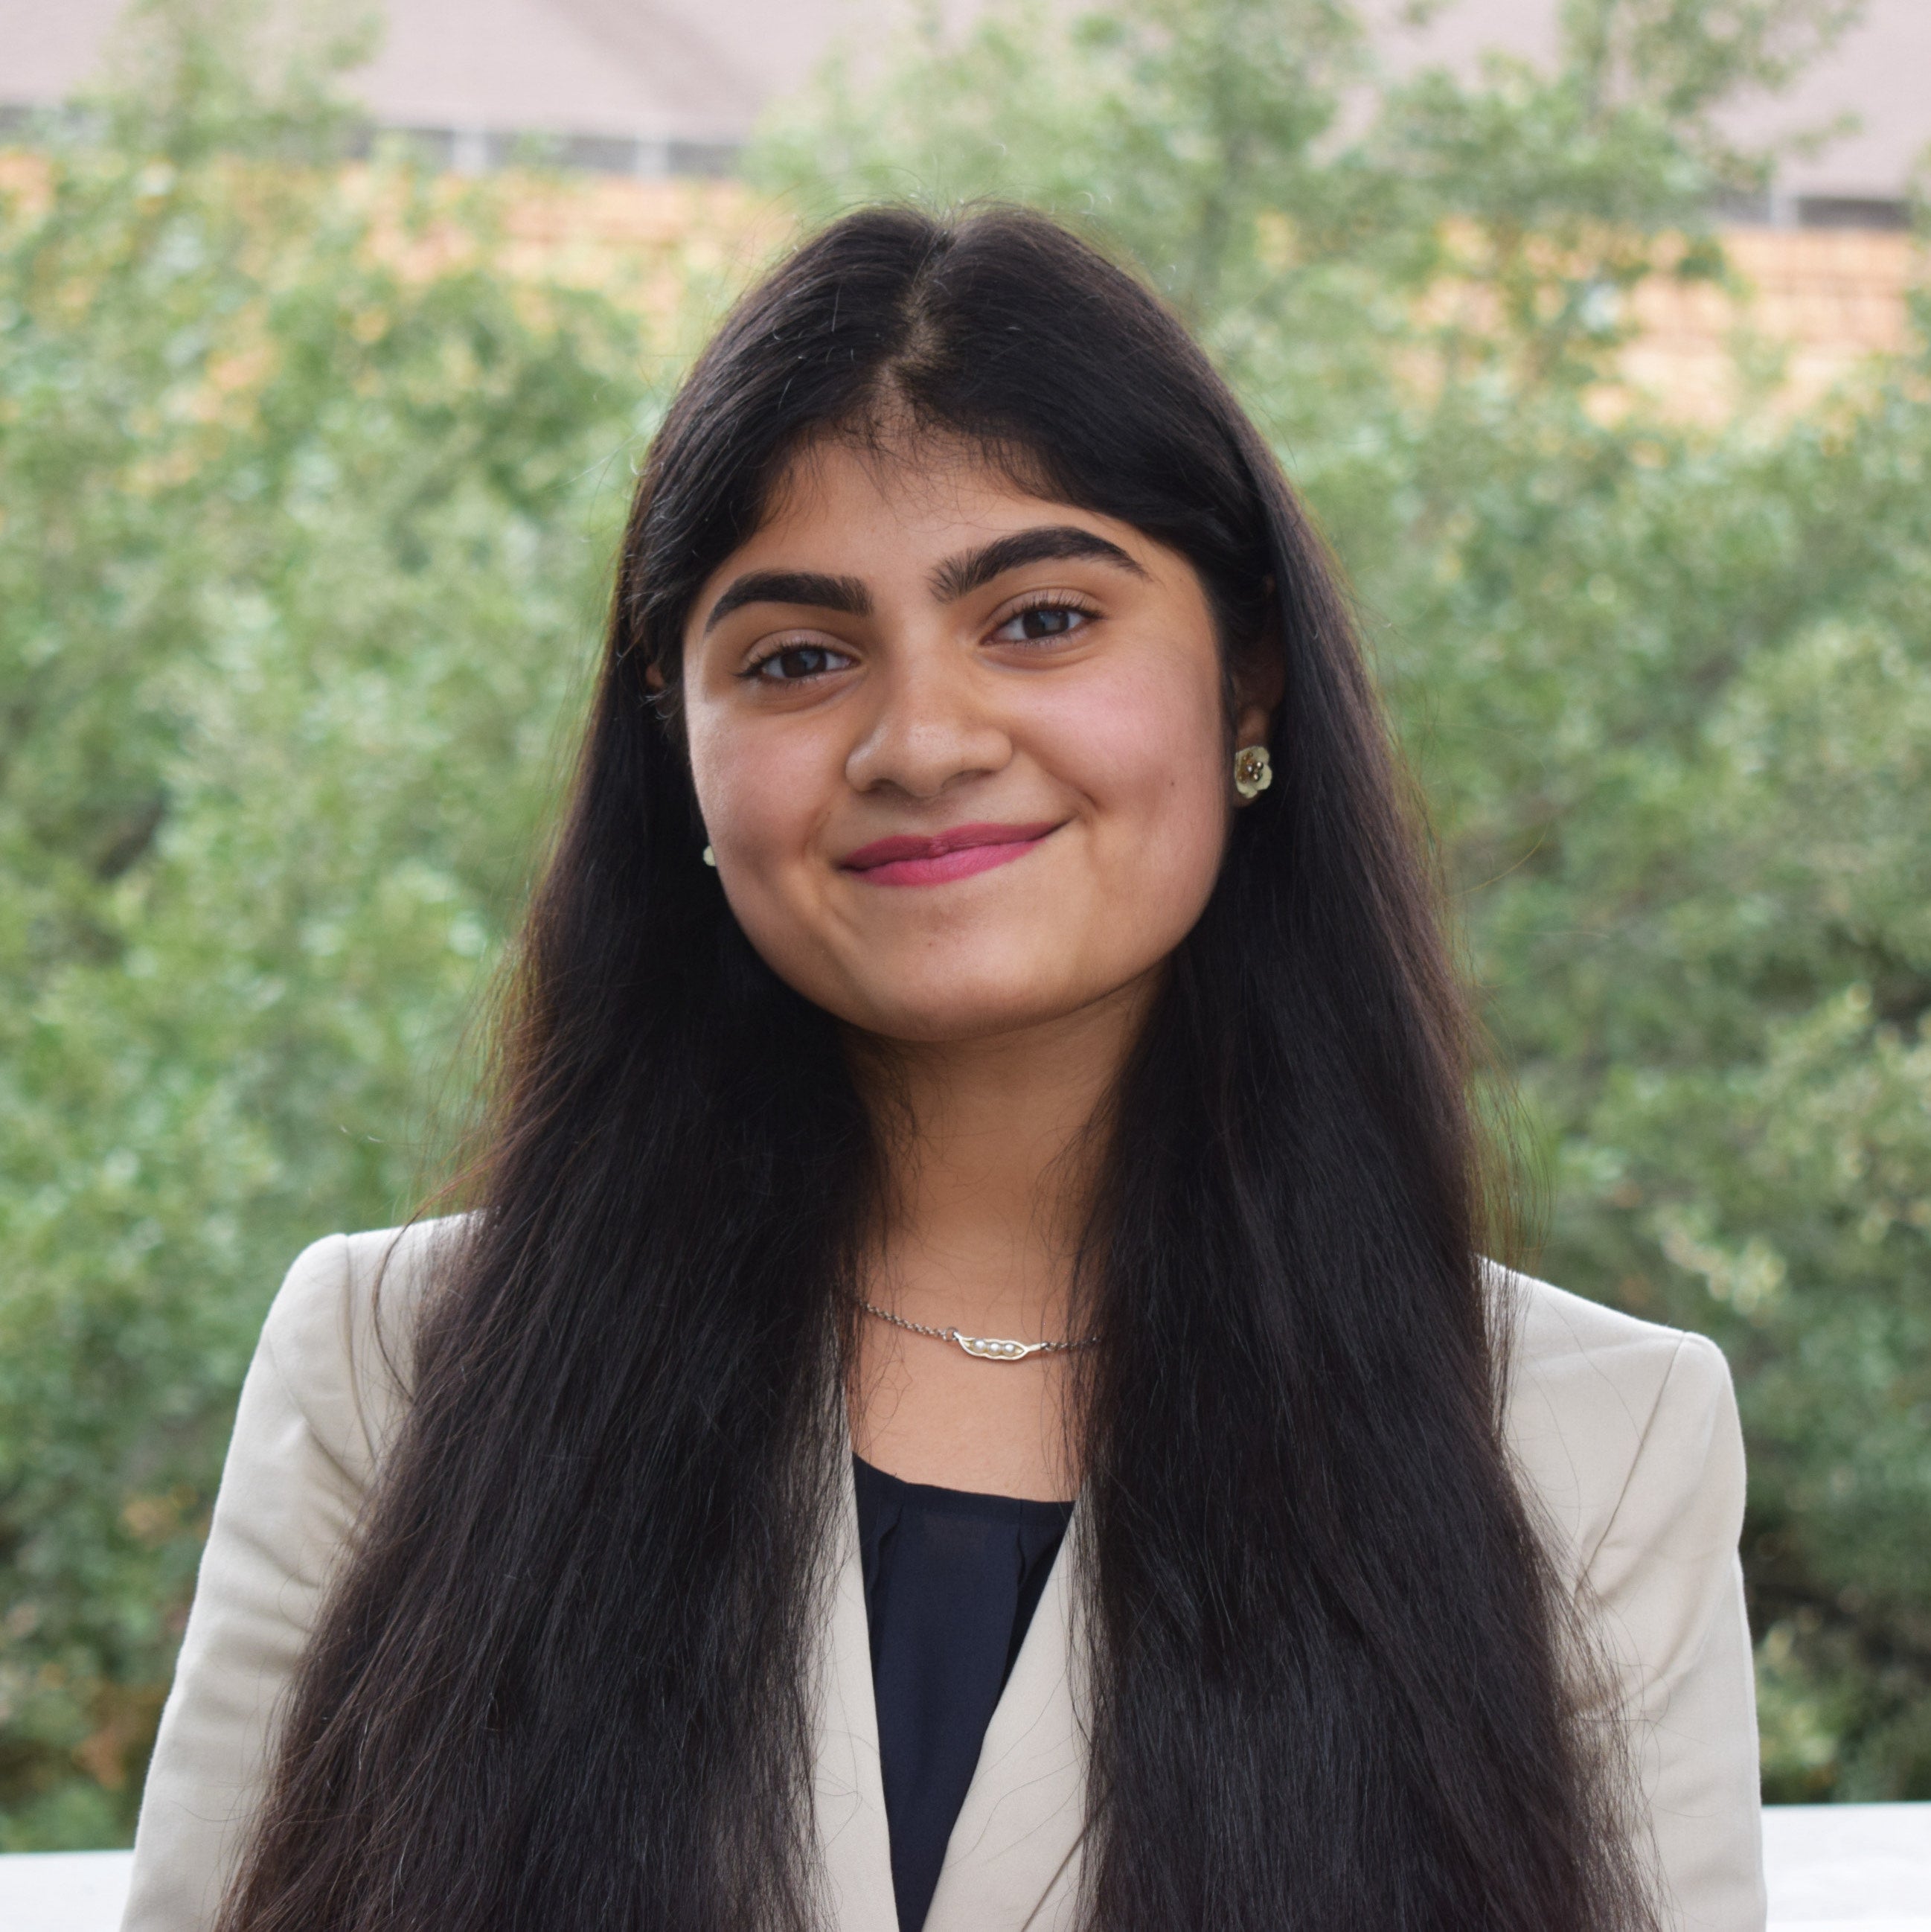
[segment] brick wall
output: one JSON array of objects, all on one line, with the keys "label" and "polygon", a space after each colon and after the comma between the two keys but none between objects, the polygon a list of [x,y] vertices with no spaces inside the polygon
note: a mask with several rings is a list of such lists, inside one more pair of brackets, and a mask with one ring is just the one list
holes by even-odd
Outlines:
[{"label": "brick wall", "polygon": [[[1655,280],[1633,298],[1639,332],[1623,363],[1631,385],[1658,394],[1687,419],[1717,420],[1735,408],[1744,392],[1738,358],[1762,373],[1780,410],[1808,406],[1875,352],[1898,351],[1908,343],[1907,291],[1925,277],[1925,255],[1909,235],[1871,231],[1736,227],[1724,235],[1733,277],[1729,287]],[[515,205],[511,224],[523,260],[587,280],[634,284],[652,308],[685,332],[700,332],[726,298],[784,239],[788,215],[733,183],[604,179],[531,191]]]}]

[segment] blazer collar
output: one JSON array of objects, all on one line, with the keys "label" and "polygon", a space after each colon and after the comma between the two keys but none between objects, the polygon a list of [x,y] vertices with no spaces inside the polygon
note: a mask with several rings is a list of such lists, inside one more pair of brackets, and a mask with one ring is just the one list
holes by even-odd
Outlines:
[{"label": "blazer collar", "polygon": [[[990,1722],[976,1770],[961,1810],[925,1925],[925,1932],[1063,1932],[1073,1924],[1079,1886],[1087,1748],[1076,1682],[1074,1567],[1084,1560],[1077,1509],[1009,1680]],[[838,1540],[819,1688],[814,1773],[816,1815],[829,1921],[840,1932],[897,1932],[855,1495],[847,1458],[835,1533]]]}]

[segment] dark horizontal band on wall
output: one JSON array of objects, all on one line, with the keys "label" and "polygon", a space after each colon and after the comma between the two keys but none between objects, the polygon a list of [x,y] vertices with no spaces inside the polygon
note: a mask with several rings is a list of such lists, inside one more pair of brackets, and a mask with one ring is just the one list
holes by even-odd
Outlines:
[{"label": "dark horizontal band on wall", "polygon": [[366,156],[385,141],[400,141],[430,166],[477,173],[515,165],[645,178],[672,176],[721,178],[735,172],[741,148],[736,142],[523,130],[371,127],[360,130],[351,142],[351,153]]},{"label": "dark horizontal band on wall", "polygon": [[1781,195],[1766,190],[1721,194],[1716,199],[1715,212],[1723,221],[1750,226],[1899,232],[1912,226],[1911,205],[1904,197],[1873,195]]},{"label": "dark horizontal band on wall", "polygon": [[[385,144],[395,142],[426,166],[480,173],[516,165],[638,178],[726,178],[736,172],[742,146],[736,141],[478,128],[379,126],[372,124],[352,130],[343,146],[348,158],[366,158]],[[22,141],[84,132],[88,118],[84,111],[0,101],[0,140]]]},{"label": "dark horizontal band on wall", "polygon": [[[645,178],[727,178],[736,172],[742,145],[735,141],[477,128],[379,126],[371,124],[352,130],[345,146],[349,158],[366,158],[385,142],[399,142],[423,165],[474,174],[519,166]],[[1889,232],[1906,231],[1912,226],[1911,204],[1902,196],[1805,194],[1791,196],[1765,190],[1720,194],[1714,208],[1720,220],[1741,225]],[[32,139],[62,127],[71,133],[82,118],[73,110],[0,102],[0,138]]]}]

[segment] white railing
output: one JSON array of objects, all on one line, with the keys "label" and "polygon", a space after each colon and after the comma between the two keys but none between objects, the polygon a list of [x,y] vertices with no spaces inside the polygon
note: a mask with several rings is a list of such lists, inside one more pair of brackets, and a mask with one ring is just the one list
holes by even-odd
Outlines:
[{"label": "white railing", "polygon": [[[1765,1861],[1770,1896],[1769,1932],[1931,1932],[1931,1804],[1771,1808],[1765,1814]],[[0,1855],[0,1926],[7,1932],[116,1932],[127,1888],[130,1855],[123,1852]]]},{"label": "white railing", "polygon": [[1772,1932],[1931,1932],[1931,1803],[1771,1807],[1764,1812],[1765,1860]]}]

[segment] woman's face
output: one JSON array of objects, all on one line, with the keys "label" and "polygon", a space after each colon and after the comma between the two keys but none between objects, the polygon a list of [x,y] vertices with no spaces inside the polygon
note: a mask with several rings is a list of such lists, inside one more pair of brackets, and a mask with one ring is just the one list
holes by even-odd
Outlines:
[{"label": "woman's face", "polygon": [[[684,638],[685,702],[696,791],[724,891],[745,934],[771,967],[799,992],[846,1022],[889,1039],[932,1042],[985,1037],[1057,1019],[1144,985],[1198,919],[1213,886],[1235,805],[1215,628],[1203,588],[1188,561],[1124,523],[1028,495],[994,470],[941,446],[883,456],[827,442],[802,456],[775,494],[769,519],[703,586]],[[1235,722],[1238,742],[1265,736],[1265,708],[1248,704]]]}]

